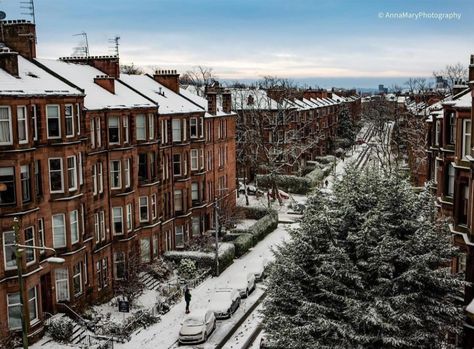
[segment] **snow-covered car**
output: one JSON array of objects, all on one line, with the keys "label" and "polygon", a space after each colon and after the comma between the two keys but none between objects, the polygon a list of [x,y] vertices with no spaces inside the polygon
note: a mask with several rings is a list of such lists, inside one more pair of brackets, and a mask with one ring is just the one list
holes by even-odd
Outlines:
[{"label": "snow-covered car", "polygon": [[[264,194],[263,193],[263,192],[255,187],[254,185],[248,185],[246,186],[247,190],[247,194],[250,195]],[[244,184],[240,182],[239,185],[239,193],[244,194],[245,194],[245,186]]]},{"label": "snow-covered car", "polygon": [[186,316],[182,324],[179,334],[179,338],[178,340],[180,344],[188,344],[205,342],[209,336],[214,330],[216,326],[216,319],[213,311],[206,309],[199,309],[194,311]]},{"label": "snow-covered car", "polygon": [[257,282],[263,280],[265,277],[265,272],[267,267],[269,263],[267,259],[263,258],[264,259],[260,259],[247,268],[249,269],[248,270],[253,273]]},{"label": "snow-covered car", "polygon": [[248,273],[238,274],[232,277],[232,279],[230,282],[230,287],[237,289],[241,297],[242,298],[246,298],[255,288],[255,275],[251,272]]},{"label": "snow-covered car", "polygon": [[211,298],[209,308],[213,311],[216,318],[219,319],[228,318],[236,311],[240,304],[241,298],[239,293],[236,289],[230,288],[222,288],[220,289],[216,289],[214,293]]}]

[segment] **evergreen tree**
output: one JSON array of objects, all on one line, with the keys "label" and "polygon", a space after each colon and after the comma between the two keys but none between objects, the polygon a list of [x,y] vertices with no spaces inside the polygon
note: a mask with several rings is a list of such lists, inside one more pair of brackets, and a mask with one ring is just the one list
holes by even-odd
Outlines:
[{"label": "evergreen tree", "polygon": [[451,259],[456,253],[449,240],[449,231],[436,220],[433,197],[426,191],[416,195],[404,180],[372,170],[365,171],[349,169],[347,174],[335,185],[333,196],[320,198],[311,198],[300,227],[291,233],[292,239],[276,250],[276,261],[270,275],[268,293],[264,314],[264,328],[277,348],[442,348],[447,332],[457,333],[463,310],[454,297],[463,284],[458,276],[450,274],[448,267]]},{"label": "evergreen tree", "polygon": [[352,119],[351,114],[347,106],[343,105],[338,115],[338,122],[337,133],[338,137],[348,140],[351,144],[354,143],[357,132],[356,128]]}]

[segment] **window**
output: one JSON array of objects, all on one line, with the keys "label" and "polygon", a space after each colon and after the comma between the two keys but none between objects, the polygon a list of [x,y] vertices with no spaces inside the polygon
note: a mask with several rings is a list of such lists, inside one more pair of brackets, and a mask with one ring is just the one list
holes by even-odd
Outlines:
[{"label": "window", "polygon": [[149,140],[153,140],[154,138],[154,116],[153,114],[149,114],[148,116],[148,120],[149,134],[148,133]]},{"label": "window", "polygon": [[158,238],[155,234],[153,237],[153,257],[159,256],[158,255]]},{"label": "window", "polygon": [[196,118],[191,118],[190,121],[190,138],[197,138],[198,136],[198,119]]},{"label": "window", "polygon": [[139,197],[140,220],[140,222],[148,222],[149,218],[148,217],[148,198],[147,196]]},{"label": "window", "polygon": [[199,187],[198,183],[194,182],[191,185],[191,195],[193,203],[197,203],[199,200]]},{"label": "window", "polygon": [[113,234],[116,235],[122,235],[123,233],[123,211],[122,207],[113,207]]},{"label": "window", "polygon": [[29,165],[22,165],[20,169],[21,173],[21,179],[22,197],[22,201],[25,202],[29,202],[31,199],[31,189],[30,170]]},{"label": "window", "polygon": [[97,146],[100,147],[101,147],[101,122],[100,118],[96,118],[95,124],[96,126],[96,136]]},{"label": "window", "polygon": [[100,235],[101,241],[104,241],[106,238],[105,219],[105,215],[104,211],[100,211],[99,215],[100,231]]},{"label": "window", "polygon": [[183,166],[184,164],[184,175],[186,176],[188,173],[188,154],[186,151],[184,154]]},{"label": "window", "polygon": [[456,140],[455,137],[455,114],[454,112],[450,112],[448,116],[448,120],[449,124],[448,126],[449,136],[449,142],[450,144],[454,144]]},{"label": "window", "polygon": [[28,130],[27,115],[27,111],[26,106],[18,106],[17,109],[18,135],[18,139],[20,144],[29,142],[28,141]]},{"label": "window", "polygon": [[103,286],[103,281],[102,272],[101,261],[97,261],[96,264],[97,283],[97,285],[98,290],[101,290]]},{"label": "window", "polygon": [[[38,221],[38,234],[39,246],[44,248],[45,244],[44,219],[42,218],[41,217]],[[44,254],[45,252],[45,250],[40,250],[40,254]]]},{"label": "window", "polygon": [[145,115],[137,115],[136,118],[136,139],[139,140],[146,140],[146,122]]},{"label": "window", "polygon": [[182,190],[175,190],[174,193],[174,202],[175,212],[178,212],[183,211],[183,195]]},{"label": "window", "polygon": [[183,124],[183,140],[186,141],[187,139],[187,120],[185,119],[182,120]]},{"label": "window", "polygon": [[81,185],[83,185],[83,174],[82,157],[82,152],[78,153],[78,165],[79,183]]},{"label": "window", "polygon": [[8,318],[8,326],[10,330],[19,329],[22,327],[21,321],[22,311],[20,296],[19,292],[13,293],[7,295]]},{"label": "window", "polygon": [[111,188],[114,189],[120,189],[121,187],[121,165],[120,160],[112,160],[111,163],[111,174],[110,172]]},{"label": "window", "polygon": [[107,258],[103,258],[102,261],[102,271],[103,283],[103,287],[107,287],[108,285],[108,260]]},{"label": "window", "polygon": [[87,285],[88,283],[88,267],[87,269],[88,262],[88,258],[87,251],[84,256],[84,264],[83,262],[84,270],[84,284]]},{"label": "window", "polygon": [[126,159],[125,162],[124,174],[125,176],[125,188],[129,188],[131,185],[131,178],[130,173],[131,161],[130,159]]},{"label": "window", "polygon": [[204,149],[201,149],[199,150],[200,154],[200,168],[203,169],[204,169],[205,164],[204,153]]},{"label": "window", "polygon": [[97,175],[97,164],[96,164],[92,166],[92,179],[93,191],[93,195],[97,195],[98,190]]},{"label": "window", "polygon": [[97,165],[97,175],[98,187],[98,191],[99,193],[103,193],[103,166],[102,162],[98,162]]},{"label": "window", "polygon": [[95,148],[95,123],[93,117],[90,122],[91,139],[91,148]]},{"label": "window", "polygon": [[100,214],[96,213],[94,215],[94,229],[96,241],[96,243],[99,243],[100,241],[100,230],[99,219],[99,215]]},{"label": "window", "polygon": [[6,270],[15,269],[16,267],[16,262],[15,245],[15,232],[13,231],[7,231],[3,233],[3,248],[5,268]]},{"label": "window", "polygon": [[204,136],[204,118],[200,118],[200,137],[203,138]]},{"label": "window", "polygon": [[190,153],[191,159],[191,170],[194,171],[199,169],[198,150],[196,149],[191,149]]},{"label": "window", "polygon": [[65,123],[66,133],[66,137],[73,137],[74,135],[74,120],[73,109],[73,105],[67,104],[69,105],[65,105]]},{"label": "window", "polygon": [[57,138],[61,138],[60,112],[59,106],[57,105],[47,105],[46,107],[47,123],[47,128],[48,138],[51,139]]},{"label": "window", "polygon": [[81,131],[81,108],[79,103],[76,103],[76,107],[77,125],[77,135],[80,135]]},{"label": "window", "polygon": [[181,155],[179,154],[173,154],[173,174],[176,176],[180,176],[181,174]]},{"label": "window", "polygon": [[69,289],[68,270],[65,268],[57,268],[59,269],[55,269],[55,273],[56,295],[56,300],[59,302],[64,301],[68,301],[69,299]]},{"label": "window", "polygon": [[184,227],[181,225],[175,227],[175,243],[176,247],[183,247],[184,245]]},{"label": "window", "polygon": [[[25,245],[30,246],[35,246],[34,237],[34,226],[29,226],[31,227],[27,227],[24,231],[24,239]],[[35,262],[35,251],[34,249],[26,248],[25,251],[26,262],[27,264],[28,265],[34,262]]]},{"label": "window", "polygon": [[119,144],[120,142],[120,131],[119,127],[120,123],[120,120],[118,116],[110,116],[108,120],[109,145],[110,144]]},{"label": "window", "polygon": [[465,273],[466,269],[466,260],[467,262],[466,254],[462,253],[457,257],[458,261],[457,265],[458,264],[457,268],[459,273]]},{"label": "window", "polygon": [[148,153],[149,161],[150,178],[155,180],[156,176],[156,160],[155,162],[156,156],[154,152]]},{"label": "window", "polygon": [[440,143],[440,136],[441,132],[440,127],[440,120],[436,120],[435,125],[435,144],[437,147]]},{"label": "window", "polygon": [[77,190],[77,174],[76,161],[76,157],[74,156],[70,156],[72,157],[67,157],[67,171],[68,181],[69,191],[73,191]]},{"label": "window", "polygon": [[138,175],[139,181],[144,182],[142,181],[146,181],[148,178],[148,173],[147,154],[145,153],[141,153],[140,155],[139,153],[139,158]]},{"label": "window", "polygon": [[82,294],[82,268],[81,261],[73,266],[73,288],[75,297],[76,297]]},{"label": "window", "polygon": [[133,228],[133,210],[131,202],[129,205],[128,203],[126,207],[127,213],[127,231],[130,232]]},{"label": "window", "polygon": [[12,144],[12,129],[11,118],[10,107],[2,106],[0,106],[0,144],[3,145]]},{"label": "window", "polygon": [[38,124],[37,113],[37,109],[36,105],[32,105],[32,112],[33,130],[33,139],[34,141],[38,140]]},{"label": "window", "polygon": [[128,116],[124,117],[123,118],[123,123],[124,139],[124,143],[129,143],[129,120]]},{"label": "window", "polygon": [[39,320],[38,315],[37,291],[36,287],[32,287],[34,288],[29,289],[27,294],[28,298],[29,319],[31,323],[35,322]]},{"label": "window", "polygon": [[126,275],[125,272],[125,256],[124,252],[115,252],[114,255],[114,273],[115,279],[119,280],[124,279]]},{"label": "window", "polygon": [[447,196],[453,196],[454,192],[454,185],[455,171],[454,166],[450,163],[448,166],[448,181]]},{"label": "window", "polygon": [[74,244],[78,242],[79,240],[79,229],[78,212],[79,211],[75,210],[69,213],[71,236],[71,243]]},{"label": "window", "polygon": [[194,236],[198,236],[200,233],[200,217],[198,216],[193,216],[192,219],[192,235]]},{"label": "window", "polygon": [[66,242],[65,221],[65,215],[63,214],[56,214],[52,216],[53,241],[53,247],[55,248],[66,247]]},{"label": "window", "polygon": [[49,161],[49,166],[50,188],[50,192],[53,193],[61,193],[64,191],[63,182],[63,181],[62,158],[50,158]]},{"label": "window", "polygon": [[140,241],[140,249],[141,255],[140,253],[142,263],[150,262],[150,239],[148,238],[141,238]]},{"label": "window", "polygon": [[467,119],[466,119],[464,120],[463,121],[463,137],[462,154],[462,158],[465,159],[469,154],[470,156],[471,144],[471,120]]},{"label": "window", "polygon": [[[35,192],[36,196],[41,196],[42,192],[42,188],[41,171],[41,167],[40,160],[35,160],[34,164],[35,182]],[[1,168],[0,170],[1,172]]]},{"label": "window", "polygon": [[177,119],[173,119],[172,122],[172,141],[175,142],[181,142],[181,120]]},{"label": "window", "polygon": [[156,219],[157,215],[157,205],[156,194],[153,194],[151,197],[151,204],[152,218],[153,220]]}]

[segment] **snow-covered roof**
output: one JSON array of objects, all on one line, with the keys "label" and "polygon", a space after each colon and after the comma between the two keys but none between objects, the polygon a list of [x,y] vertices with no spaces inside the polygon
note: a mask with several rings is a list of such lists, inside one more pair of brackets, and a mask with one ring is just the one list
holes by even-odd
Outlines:
[{"label": "snow-covered roof", "polygon": [[88,65],[71,63],[58,60],[44,59],[35,59],[41,64],[78,87],[84,90],[86,95],[84,101],[85,108],[92,110],[101,109],[116,109],[145,108],[156,107],[156,104],[147,99],[134,91],[118,80],[115,80],[115,93],[112,93],[98,85],[94,82],[94,78],[105,75],[100,70]]},{"label": "snow-covered roof", "polygon": [[[282,109],[283,106],[272,99],[268,96],[265,90],[257,89],[231,89],[233,104],[235,110],[259,109],[274,110]],[[249,99],[250,95],[253,99],[253,103],[249,104]]]},{"label": "snow-covered roof", "polygon": [[459,98],[453,101],[455,103],[451,105],[455,108],[471,108],[472,106],[472,97],[470,93],[466,93],[468,94],[465,94]]},{"label": "snow-covered roof", "polygon": [[206,98],[202,97],[195,93],[200,93],[200,90],[195,88],[190,88],[191,86],[186,87],[188,88],[180,88],[180,95],[186,98],[199,106],[206,111],[205,116],[206,118],[215,117],[235,115],[235,113],[231,111],[231,113],[227,113],[223,111],[222,99],[218,98],[216,102],[216,113],[215,115],[208,113],[208,102]]},{"label": "snow-covered roof", "polygon": [[49,95],[84,95],[81,91],[67,84],[40,67],[19,55],[18,56],[18,68],[19,76],[17,77],[11,75],[0,68],[0,95],[30,96]]},{"label": "snow-covered roof", "polygon": [[173,114],[180,113],[203,112],[203,108],[201,108],[195,104],[159,83],[151,77],[147,75],[138,75],[126,74],[120,73],[120,80],[124,82],[127,85],[144,95],[158,104],[160,114]]}]

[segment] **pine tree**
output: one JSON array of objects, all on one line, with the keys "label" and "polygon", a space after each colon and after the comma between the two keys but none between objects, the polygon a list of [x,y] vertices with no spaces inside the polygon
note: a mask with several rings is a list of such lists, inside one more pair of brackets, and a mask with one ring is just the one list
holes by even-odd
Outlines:
[{"label": "pine tree", "polygon": [[338,123],[337,134],[339,138],[347,139],[350,143],[354,143],[357,132],[353,121],[351,117],[351,114],[347,106],[343,105],[338,115]]},{"label": "pine tree", "polygon": [[350,169],[344,178],[336,184],[332,197],[310,198],[307,210],[299,228],[291,233],[292,239],[276,250],[276,261],[269,278],[268,295],[264,312],[264,328],[278,348],[433,348],[442,347],[447,332],[457,333],[463,310],[453,298],[463,284],[457,276],[449,273],[449,262],[457,252],[449,243],[449,231],[436,220],[433,197],[426,191],[416,195],[405,181],[392,175],[386,175],[373,170],[365,171]]}]

